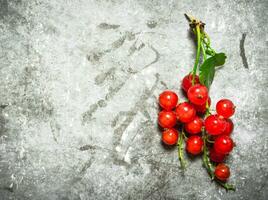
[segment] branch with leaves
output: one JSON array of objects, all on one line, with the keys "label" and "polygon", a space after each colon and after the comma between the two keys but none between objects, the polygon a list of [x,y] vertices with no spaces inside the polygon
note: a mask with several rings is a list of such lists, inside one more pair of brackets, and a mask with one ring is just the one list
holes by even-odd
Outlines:
[{"label": "branch with leaves", "polygon": [[[191,72],[193,76],[192,83],[193,86],[195,83],[195,75],[196,77],[198,66],[199,68],[199,77],[200,83],[204,85],[209,89],[213,81],[216,69],[219,66],[224,65],[226,57],[225,53],[217,53],[211,46],[210,39],[208,35],[205,31],[205,23],[199,20],[192,16],[185,14],[186,19],[189,21],[189,24],[192,31],[195,34],[197,43],[197,51],[194,66]],[[214,171],[216,166],[210,161],[208,148],[209,136],[206,132],[204,128],[202,130],[202,136],[204,144],[203,147],[203,156],[202,158],[204,167],[206,168],[212,180],[216,180],[219,184],[227,190],[235,190],[234,186],[221,181],[219,179],[215,179]],[[210,115],[210,107],[207,101],[206,106],[206,116]],[[201,55],[200,50],[201,48],[203,59],[200,63],[200,57]]]},{"label": "branch with leaves", "polygon": [[[213,114],[210,109],[211,99],[209,95],[209,89],[213,81],[217,66],[221,66],[225,63],[226,55],[223,53],[217,53],[211,46],[210,38],[205,31],[205,23],[189,15],[185,15],[189,22],[190,27],[196,39],[196,56],[193,68],[190,73],[183,78],[181,86],[189,101],[179,103],[179,98],[175,92],[168,90],[162,92],[159,96],[159,103],[162,110],[158,116],[158,124],[163,128],[162,139],[164,145],[173,145],[177,144],[178,156],[182,169],[186,170],[186,162],[184,158],[184,149],[193,156],[202,155],[203,164],[212,180],[216,182],[227,190],[235,190],[234,186],[227,183],[227,181],[230,176],[230,168],[223,162],[232,150],[234,145],[233,141],[230,135],[233,129],[233,124],[230,118],[235,113],[235,107],[231,100],[227,99],[222,99],[217,102],[216,109],[217,113]],[[182,131],[180,134],[177,128]],[[177,127],[177,122],[179,123]]]}]

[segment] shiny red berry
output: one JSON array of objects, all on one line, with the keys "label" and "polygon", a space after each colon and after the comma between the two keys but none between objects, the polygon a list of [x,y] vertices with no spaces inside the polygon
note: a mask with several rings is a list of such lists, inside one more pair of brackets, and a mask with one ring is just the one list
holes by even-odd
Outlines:
[{"label": "shiny red berry", "polygon": [[233,141],[229,136],[225,135],[220,135],[222,136],[217,137],[215,140],[213,147],[216,152],[220,154],[225,154],[225,155],[230,153],[232,150],[234,145]]},{"label": "shiny red berry", "polygon": [[[193,105],[197,112],[203,114],[206,112],[206,103],[205,103],[201,105]],[[208,104],[210,107],[211,103],[211,99],[212,98],[208,97]]]},{"label": "shiny red berry", "polygon": [[214,173],[217,179],[221,180],[222,181],[226,181],[230,176],[230,170],[228,166],[222,163],[221,163],[217,165],[215,169]]},{"label": "shiny red berry", "polygon": [[214,162],[215,162],[219,163],[224,161],[226,157],[226,155],[222,154],[221,154],[217,152],[212,148],[210,150],[210,155],[209,153],[210,159]]},{"label": "shiny red berry", "polygon": [[176,124],[176,116],[174,112],[170,111],[161,111],[158,116],[158,122],[161,127],[166,128],[171,128],[175,126]]},{"label": "shiny red berry", "polygon": [[176,129],[172,128],[171,129],[167,129],[163,131],[162,136],[162,140],[165,144],[169,145],[173,145],[177,143],[178,137],[178,131]]},{"label": "shiny red berry", "polygon": [[234,114],[235,110],[235,106],[234,106],[233,102],[227,99],[223,99],[219,101],[218,101],[216,105],[216,109],[217,113],[225,118],[229,118],[230,117]]},{"label": "shiny red berry", "polygon": [[203,148],[203,141],[201,137],[199,136],[193,135],[195,136],[190,136],[187,140],[186,144],[186,148],[187,152],[191,154],[196,155],[201,153]]},{"label": "shiny red berry", "polygon": [[234,128],[234,125],[231,119],[226,119],[226,125],[225,129],[222,134],[223,135],[228,135],[229,136],[232,132]]},{"label": "shiny red berry", "polygon": [[226,125],[226,121],[221,117],[217,115],[212,115],[208,116],[205,120],[205,128],[207,132],[211,135],[217,135],[222,134],[225,129]]},{"label": "shiny red berry", "polygon": [[165,91],[159,95],[159,103],[162,108],[169,111],[176,107],[176,106],[178,102],[178,97],[176,93],[172,91],[166,90],[168,91]]},{"label": "shiny red berry", "polygon": [[200,133],[203,125],[203,122],[201,118],[197,116],[196,115],[192,121],[185,124],[185,126],[184,126],[186,131],[190,134],[196,134]]},{"label": "shiny red berry", "polygon": [[[183,90],[187,93],[189,88],[192,86],[193,75],[192,74],[188,74],[190,75],[185,76],[182,81],[182,85],[181,86]],[[199,81],[199,78],[196,74],[195,77],[195,84],[201,83]]]},{"label": "shiny red berry", "polygon": [[203,85],[197,84],[195,85],[190,87],[187,93],[188,98],[190,101],[192,103],[196,105],[201,105],[205,104],[208,99],[208,89]]},{"label": "shiny red berry", "polygon": [[189,122],[193,120],[196,114],[196,112],[194,108],[190,103],[185,102],[180,104],[176,107],[175,113],[176,112],[177,119],[182,122],[185,123]]}]

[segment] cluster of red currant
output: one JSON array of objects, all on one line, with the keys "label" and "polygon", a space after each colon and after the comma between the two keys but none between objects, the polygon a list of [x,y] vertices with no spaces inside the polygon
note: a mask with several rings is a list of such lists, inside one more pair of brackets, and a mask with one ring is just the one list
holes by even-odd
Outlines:
[{"label": "cluster of red currant", "polygon": [[217,114],[209,114],[204,121],[201,117],[197,115],[198,113],[202,116],[207,110],[211,103],[211,100],[208,94],[208,89],[203,85],[199,84],[199,77],[195,75],[195,85],[192,86],[192,74],[185,76],[182,82],[182,89],[186,92],[189,102],[178,103],[179,99],[176,93],[172,91],[165,91],[159,95],[159,103],[163,110],[159,113],[158,120],[159,124],[164,130],[162,134],[162,141],[167,145],[173,145],[178,143],[179,133],[174,127],[177,123],[177,121],[183,124],[183,128],[189,136],[187,137],[186,144],[186,148],[187,152],[193,155],[197,155],[202,152],[204,144],[204,140],[200,135],[203,129],[208,133],[210,137],[206,139],[213,143],[214,143],[210,149],[210,159],[216,163],[219,163],[215,169],[215,176],[222,181],[226,181],[230,175],[230,171],[228,166],[222,163],[228,154],[232,151],[234,144],[230,136],[234,126],[230,118],[235,113],[235,107],[231,100],[225,99],[220,100],[217,104],[216,107]]},{"label": "cluster of red currant", "polygon": [[[216,181],[227,190],[234,190],[234,187],[226,182],[230,175],[230,170],[228,166],[223,163],[226,158],[232,150],[234,146],[234,142],[230,136],[234,127],[232,120],[229,118],[235,113],[235,107],[231,100],[225,99],[218,101],[216,105],[216,113],[212,114],[210,110],[211,100],[209,96],[209,87],[212,82],[211,73],[214,77],[215,67],[223,64],[226,57],[223,53],[217,54],[210,46],[208,36],[204,31],[204,24],[200,21],[187,16],[191,21],[190,26],[197,37],[198,46],[196,62],[192,72],[183,78],[181,86],[189,101],[185,102],[179,103],[179,98],[175,92],[167,90],[160,94],[159,99],[159,103],[162,109],[158,116],[158,123],[163,128],[162,137],[163,143],[167,145],[178,145],[178,153],[182,168],[186,167],[183,154],[184,146],[187,152],[192,155],[198,155],[202,153],[204,165],[212,179]],[[202,47],[204,63],[201,65],[199,75],[201,76],[196,75],[200,52]],[[207,60],[207,55],[210,56]]]}]

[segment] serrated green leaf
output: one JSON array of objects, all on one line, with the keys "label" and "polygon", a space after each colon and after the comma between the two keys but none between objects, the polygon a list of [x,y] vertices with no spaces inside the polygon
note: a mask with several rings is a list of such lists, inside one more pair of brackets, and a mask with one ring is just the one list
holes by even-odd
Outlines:
[{"label": "serrated green leaf", "polygon": [[215,67],[218,66],[222,65],[225,63],[226,55],[223,53],[218,53],[204,61],[204,62],[200,67],[200,74],[199,72],[200,78],[200,82],[206,86],[208,88],[209,88],[213,81],[215,73]]}]

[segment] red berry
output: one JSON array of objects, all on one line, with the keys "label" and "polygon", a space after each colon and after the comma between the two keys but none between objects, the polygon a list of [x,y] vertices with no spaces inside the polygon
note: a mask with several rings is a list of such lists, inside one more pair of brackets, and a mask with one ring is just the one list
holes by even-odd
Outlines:
[{"label": "red berry", "polygon": [[228,135],[229,136],[232,132],[234,128],[234,125],[231,119],[226,119],[226,125],[225,129],[222,134],[223,135]]},{"label": "red berry", "polygon": [[165,91],[159,95],[159,103],[162,108],[169,111],[170,110],[171,110],[176,107],[176,106],[178,102],[178,97],[176,93],[172,91],[166,90],[168,91]]},{"label": "red berry", "polygon": [[201,137],[196,135],[194,136],[190,136],[187,141],[186,144],[186,148],[187,152],[189,152],[191,154],[196,155],[202,152],[203,146],[203,141]]},{"label": "red berry", "polygon": [[197,116],[195,116],[195,117],[192,121],[185,124],[185,126],[184,126],[186,131],[191,134],[196,134],[200,133],[203,125],[203,122],[201,118]]},{"label": "red berry", "polygon": [[230,170],[228,166],[222,163],[221,163],[217,165],[215,169],[214,173],[217,179],[221,180],[222,181],[226,181],[230,176]]},{"label": "red berry", "polygon": [[209,155],[211,160],[215,162],[218,162],[219,163],[224,161],[226,157],[226,155],[222,154],[221,154],[217,152],[212,148],[211,150],[210,148],[210,154]]},{"label": "red berry", "polygon": [[182,103],[177,106],[175,111],[177,116],[177,119],[184,123],[185,123],[189,122],[193,120],[196,114],[196,112],[194,108],[190,103],[185,102],[183,103]]},{"label": "red berry", "polygon": [[[182,81],[182,85],[181,86],[183,90],[187,93],[189,88],[192,86],[193,75],[192,74],[188,74],[190,75],[185,76]],[[195,76],[195,84],[198,84],[199,82],[199,78],[196,74]]]},{"label": "red berry", "polygon": [[212,115],[208,116],[205,120],[205,128],[207,132],[211,135],[217,135],[222,134],[225,129],[226,125],[226,121],[224,119],[217,115]]},{"label": "red berry", "polygon": [[177,143],[178,137],[178,131],[176,129],[172,128],[170,129],[165,129],[167,130],[163,131],[162,136],[162,140],[165,144],[169,145],[173,145]]},{"label": "red berry", "polygon": [[218,137],[215,140],[214,145],[213,147],[216,152],[220,154],[229,154],[232,150],[234,145],[233,141],[230,137],[225,135],[222,135]]},{"label": "red berry", "polygon": [[[201,105],[193,105],[197,112],[202,114],[206,112],[206,103],[205,103]],[[211,103],[211,99],[212,98],[208,97],[208,104],[210,107]]]},{"label": "red berry", "polygon": [[235,110],[235,106],[234,106],[233,102],[227,99],[223,99],[219,101],[218,101],[216,105],[216,109],[217,113],[225,118],[229,118],[230,117],[234,114]]},{"label": "red berry", "polygon": [[174,112],[170,111],[161,111],[158,116],[158,121],[160,126],[164,128],[173,128],[171,127],[175,126],[176,122],[176,116]]},{"label": "red berry", "polygon": [[198,85],[191,86],[188,91],[187,93],[188,99],[189,99],[191,103],[198,105],[202,105],[205,104],[208,99],[208,90],[205,85],[196,84]]}]

